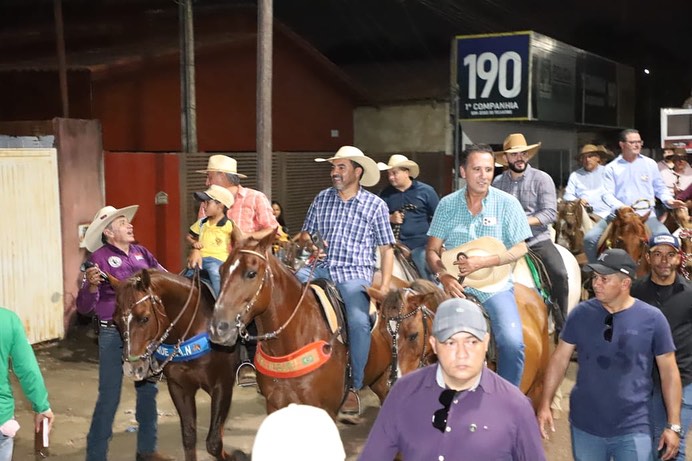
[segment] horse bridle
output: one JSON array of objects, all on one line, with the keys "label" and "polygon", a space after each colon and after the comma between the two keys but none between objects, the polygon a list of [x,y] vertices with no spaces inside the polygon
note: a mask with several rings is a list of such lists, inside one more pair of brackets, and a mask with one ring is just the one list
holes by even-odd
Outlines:
[{"label": "horse bridle", "polygon": [[[196,317],[199,308],[201,296],[201,290],[199,269],[196,267],[192,280],[192,285],[189,292],[188,297],[182,309],[161,335],[158,340],[153,341],[148,344],[144,353],[138,356],[130,354],[130,349],[129,334],[132,309],[143,302],[150,301],[152,304],[157,327],[156,337],[161,330],[161,325],[160,316],[168,318],[165,312],[165,307],[161,298],[152,291],[151,287],[148,287],[144,296],[131,304],[124,314],[127,320],[123,335],[123,339],[125,350],[125,361],[131,363],[139,361],[149,361],[151,371],[155,375],[160,374],[168,363],[180,352],[180,346],[184,341],[188,334]],[[193,314],[185,331],[176,344],[173,351],[163,362],[159,363],[155,360],[152,360],[154,354],[159,347],[168,337],[170,333],[186,311],[190,304],[195,286],[197,289],[198,295]],[[134,282],[140,282],[142,277],[136,277]]]},{"label": "horse bridle", "polygon": [[[242,315],[247,314],[252,309],[264,287],[264,285],[267,279],[272,280],[273,276],[267,255],[251,250],[243,250],[238,251],[240,253],[253,255],[265,262],[265,271],[263,277],[257,290],[249,302],[247,302],[243,311],[237,314],[236,319],[235,326],[238,330],[240,337],[247,341],[264,341],[276,338],[288,325],[293,319],[297,313],[304,299],[309,287],[309,283],[305,283],[300,297],[295,308],[287,320],[277,329],[271,332],[255,336],[250,334],[247,330],[247,326],[241,319]],[[313,265],[308,280],[312,277],[316,264],[316,260]]]},{"label": "horse bridle", "polygon": [[[426,318],[434,319],[435,314],[423,304],[410,312],[402,315],[403,301],[398,305],[397,317],[383,317],[388,332],[392,338],[390,373],[387,384],[391,388],[398,378],[397,372],[398,366],[398,340],[399,332],[402,322],[407,319],[412,317],[420,311],[423,318],[423,327],[424,331],[423,342],[423,349],[419,358],[418,369],[428,365],[426,360],[427,350],[427,339],[429,334]],[[414,291],[410,289],[404,289],[406,295]]]}]

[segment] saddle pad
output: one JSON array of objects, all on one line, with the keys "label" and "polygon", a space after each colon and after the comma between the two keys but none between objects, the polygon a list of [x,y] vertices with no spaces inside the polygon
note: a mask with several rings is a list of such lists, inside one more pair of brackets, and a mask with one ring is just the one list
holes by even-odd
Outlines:
[{"label": "saddle pad", "polygon": [[[332,334],[336,333],[339,329],[339,323],[335,308],[323,288],[315,284],[310,284],[310,286],[324,312],[326,318]],[[336,337],[340,342],[345,343],[341,333]]]}]

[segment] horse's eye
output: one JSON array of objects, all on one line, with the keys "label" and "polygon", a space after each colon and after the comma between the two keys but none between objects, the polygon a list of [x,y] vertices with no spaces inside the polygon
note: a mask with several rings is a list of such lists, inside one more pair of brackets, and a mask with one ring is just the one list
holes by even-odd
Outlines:
[{"label": "horse's eye", "polygon": [[253,270],[249,270],[251,271],[247,271],[246,276],[249,279],[253,279],[257,276],[257,272]]},{"label": "horse's eye", "polygon": [[415,332],[415,333],[410,334],[407,336],[407,340],[410,342],[413,342],[417,340],[419,334],[417,333],[419,332]]},{"label": "horse's eye", "polygon": [[136,321],[140,324],[145,324],[149,321],[149,317],[147,316],[145,316],[140,318]]}]

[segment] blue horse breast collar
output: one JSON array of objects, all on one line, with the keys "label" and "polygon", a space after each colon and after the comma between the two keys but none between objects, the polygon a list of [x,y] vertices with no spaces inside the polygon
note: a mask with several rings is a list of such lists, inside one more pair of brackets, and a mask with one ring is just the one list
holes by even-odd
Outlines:
[{"label": "blue horse breast collar", "polygon": [[172,362],[181,362],[194,360],[206,354],[211,351],[211,348],[209,338],[209,334],[205,332],[195,336],[183,342],[180,346],[178,351],[175,345],[161,344],[157,349],[154,355],[156,359],[161,361],[166,360],[169,356],[174,355]]}]

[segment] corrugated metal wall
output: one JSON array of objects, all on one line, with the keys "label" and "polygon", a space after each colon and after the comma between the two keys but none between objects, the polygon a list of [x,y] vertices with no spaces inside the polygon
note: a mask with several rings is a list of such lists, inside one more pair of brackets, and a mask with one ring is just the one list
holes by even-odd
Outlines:
[{"label": "corrugated metal wall", "polygon": [[0,306],[16,311],[24,323],[30,343],[34,343],[64,337],[63,315],[64,311],[62,250],[57,155],[56,149],[0,149],[0,201],[5,219],[0,227],[0,296]]}]

